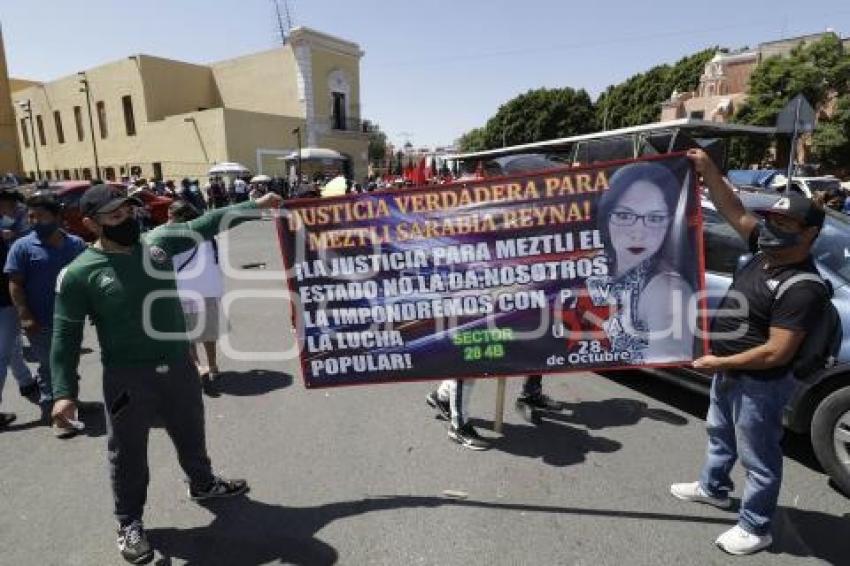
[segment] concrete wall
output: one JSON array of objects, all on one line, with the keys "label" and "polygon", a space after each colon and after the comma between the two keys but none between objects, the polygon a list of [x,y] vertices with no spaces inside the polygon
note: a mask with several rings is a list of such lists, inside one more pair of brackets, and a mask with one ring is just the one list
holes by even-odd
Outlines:
[{"label": "concrete wall", "polygon": [[0,31],[0,175],[8,172],[21,173],[21,163],[20,148],[16,131],[18,121],[13,108],[11,89],[6,62],[5,51],[3,42],[2,31]]},{"label": "concrete wall", "polygon": [[360,109],[359,60],[349,56],[314,48],[312,62],[313,85],[315,116],[318,125],[330,127],[333,105],[332,88],[329,82],[333,72],[338,71],[346,78],[350,86],[347,97],[347,119],[351,120],[360,119]]},{"label": "concrete wall", "polygon": [[239,110],[290,116],[304,116],[303,106],[299,100],[296,81],[297,69],[292,49],[288,47],[281,47],[272,50],[212,64],[211,69],[223,107]]},{"label": "concrete wall", "polygon": [[136,56],[143,87],[145,105],[149,121],[161,120],[167,116],[197,111],[201,108],[208,109],[222,107],[222,102],[212,72],[209,67],[143,55]]},{"label": "concrete wall", "polygon": [[300,117],[263,114],[231,109],[226,109],[225,114],[225,124],[228,161],[235,161],[244,165],[256,174],[260,172],[269,175],[286,175],[285,165],[279,158],[297,149],[297,142],[292,130],[298,127],[304,128],[305,121]]}]

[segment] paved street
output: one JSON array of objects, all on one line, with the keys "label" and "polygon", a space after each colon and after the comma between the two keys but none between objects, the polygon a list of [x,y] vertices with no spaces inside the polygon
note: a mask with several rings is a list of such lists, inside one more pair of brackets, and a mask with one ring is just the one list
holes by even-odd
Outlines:
[{"label": "paved street", "polygon": [[[145,523],[157,552],[156,564],[333,564],[429,565],[606,564],[653,565],[726,564],[847,564],[850,556],[850,501],[831,489],[802,442],[790,438],[773,548],[755,556],[732,559],[712,545],[715,537],[735,522],[731,513],[675,500],[667,493],[670,482],[696,480],[703,456],[705,399],[642,374],[554,376],[544,381],[548,394],[568,404],[564,413],[548,415],[537,427],[525,423],[511,409],[520,381],[510,379],[504,435],[491,432],[496,383],[482,380],[475,387],[471,408],[484,434],[495,439],[495,449],[477,454],[449,442],[444,425],[423,402],[432,382],[308,391],[302,388],[296,360],[251,362],[229,359],[222,362],[221,397],[205,398],[209,452],[221,474],[248,478],[252,488],[249,497],[200,506],[190,501],[170,441],[160,428],[150,438],[151,477]],[[67,441],[54,440],[48,428],[36,426],[37,408],[21,399],[10,375],[3,393],[3,409],[17,411],[19,420],[0,436],[0,565],[102,565],[123,563],[116,549],[106,462],[104,422],[98,414],[86,414],[87,434]],[[270,353],[292,347],[288,307],[281,299],[238,299],[230,320],[234,348]],[[248,269],[254,277],[269,275],[280,266],[272,222],[257,222],[234,229],[224,247],[234,265],[265,264],[266,269]],[[89,331],[81,366],[83,400],[100,400],[100,365],[93,333]],[[283,290],[283,281],[229,281],[229,289]],[[447,498],[444,490],[464,492],[466,499]]]}]

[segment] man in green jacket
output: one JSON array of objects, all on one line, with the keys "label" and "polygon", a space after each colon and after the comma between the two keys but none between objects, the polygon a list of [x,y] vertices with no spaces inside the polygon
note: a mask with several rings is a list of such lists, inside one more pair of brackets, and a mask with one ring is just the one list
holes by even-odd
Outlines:
[{"label": "man in green jacket", "polygon": [[84,225],[99,238],[58,276],[52,354],[53,419],[66,425],[76,420],[77,370],[86,315],[92,319],[96,328],[104,367],[103,390],[107,418],[108,456],[118,529],[118,545],[124,559],[135,564],[149,560],[154,555],[143,530],[142,517],[148,481],[147,440],[154,416],[159,414],[176,448],[179,462],[189,479],[189,497],[194,500],[237,495],[249,490],[245,480],[226,480],[214,475],[206,449],[200,380],[196,368],[189,358],[185,322],[175,285],[172,257],[214,237],[219,231],[256,216],[251,209],[280,207],[281,197],[271,193],[258,200],[216,210],[191,221],[162,226],[146,234],[142,240],[134,208],[142,203],[106,185],[97,185],[87,190],[80,202]]}]

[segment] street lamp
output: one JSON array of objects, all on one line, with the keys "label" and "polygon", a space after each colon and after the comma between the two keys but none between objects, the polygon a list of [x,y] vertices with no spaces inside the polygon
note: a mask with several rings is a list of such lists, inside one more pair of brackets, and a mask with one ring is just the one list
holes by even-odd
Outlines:
[{"label": "street lamp", "polygon": [[30,99],[18,101],[17,104],[26,115],[30,123],[31,137],[35,163],[37,180],[41,180],[41,176],[37,148],[37,141],[35,135],[35,130]]},{"label": "street lamp", "polygon": [[298,149],[297,158],[297,175],[296,186],[300,186],[302,178],[302,166],[301,133],[301,129],[302,128],[298,127],[294,129],[293,128],[292,133],[296,135],[297,139],[297,145]]},{"label": "street lamp", "polygon": [[79,82],[82,86],[79,88],[79,92],[85,93],[86,97],[87,108],[90,127],[90,133],[92,144],[94,160],[95,178],[99,179],[101,177],[100,172],[95,135],[93,127],[93,123],[89,83],[85,72],[78,72]]},{"label": "street lamp", "polygon": [[188,117],[184,118],[184,123],[190,123],[192,124],[201,148],[204,156],[205,161],[208,165],[210,162],[207,151],[200,133],[195,117]]}]

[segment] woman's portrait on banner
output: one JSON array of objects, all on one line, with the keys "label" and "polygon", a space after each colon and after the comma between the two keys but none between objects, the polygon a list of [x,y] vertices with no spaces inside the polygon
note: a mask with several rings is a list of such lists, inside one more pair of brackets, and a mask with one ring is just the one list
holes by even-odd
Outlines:
[{"label": "woman's portrait on banner", "polygon": [[596,218],[609,268],[608,276],[601,282],[596,278],[587,285],[607,285],[613,313],[605,326],[612,352],[629,352],[633,363],[661,363],[691,359],[693,351],[693,323],[689,308],[697,283],[697,260],[689,241],[688,212],[692,196],[688,177],[681,179],[665,164],[650,161],[629,164],[617,169],[610,179],[609,190],[596,201]]}]

